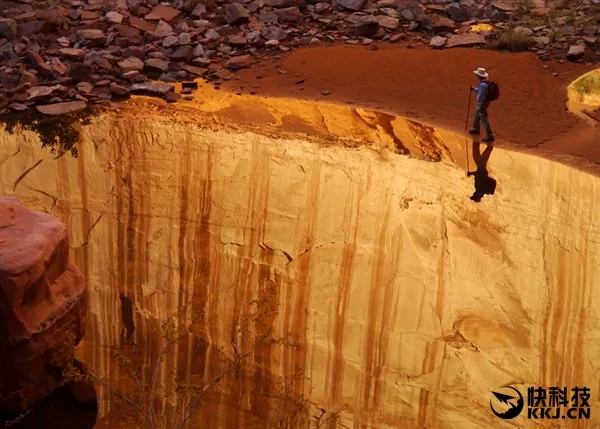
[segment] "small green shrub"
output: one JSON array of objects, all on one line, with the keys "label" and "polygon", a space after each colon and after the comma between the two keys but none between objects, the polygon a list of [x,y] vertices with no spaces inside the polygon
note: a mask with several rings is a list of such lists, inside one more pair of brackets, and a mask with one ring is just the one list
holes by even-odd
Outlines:
[{"label": "small green shrub", "polygon": [[536,43],[532,36],[530,36],[512,31],[510,31],[501,34],[498,39],[490,43],[488,46],[489,49],[500,50],[504,50],[512,52],[516,52],[525,51],[533,47]]},{"label": "small green shrub", "polygon": [[551,41],[552,42],[556,42],[554,41],[561,39],[563,36],[564,38],[564,33],[559,29],[554,29],[550,32],[549,37]]},{"label": "small green shrub", "polygon": [[545,19],[541,18],[533,18],[529,20],[529,24],[528,25],[533,28],[542,26],[547,25],[547,21]]},{"label": "small green shrub", "polygon": [[519,1],[516,6],[516,12],[519,14],[526,14],[530,12],[535,6],[532,0],[519,0]]},{"label": "small green shrub", "polygon": [[560,18],[564,16],[568,13],[568,10],[561,9],[559,8],[555,8],[550,11],[547,17],[549,23],[553,23],[557,21]]}]

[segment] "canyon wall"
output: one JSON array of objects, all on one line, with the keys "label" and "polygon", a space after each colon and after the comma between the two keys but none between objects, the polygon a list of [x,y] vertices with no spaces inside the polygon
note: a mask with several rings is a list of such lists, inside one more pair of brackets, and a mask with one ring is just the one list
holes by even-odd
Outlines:
[{"label": "canyon wall", "polygon": [[[424,428],[534,427],[524,413],[511,422],[498,419],[489,410],[491,391],[509,383],[525,395],[527,386],[590,387],[591,420],[569,421],[569,427],[591,427],[599,423],[600,349],[600,178],[551,161],[501,149],[487,150],[489,175],[497,181],[495,193],[472,202],[473,179],[465,174],[465,163],[474,171],[473,151],[465,139],[406,120],[354,109],[327,110],[313,106],[321,121],[291,120],[286,112],[270,110],[271,115],[296,134],[281,136],[240,125],[225,127],[215,120],[211,127],[178,122],[163,112],[104,113],[82,129],[78,158],[43,150],[32,132],[0,133],[2,195],[17,195],[25,206],[54,214],[69,226],[72,253],[89,286],[89,322],[81,356],[96,372],[117,377],[120,370],[105,346],[121,345],[125,336],[143,350],[151,348],[150,327],[180,311],[178,322],[192,334],[167,363],[188,377],[211,378],[207,355],[217,345],[231,357],[240,335],[255,338],[270,331],[279,341],[240,346],[270,374],[289,380],[293,395],[310,399],[313,405],[303,427]],[[251,379],[222,389],[220,397],[197,413],[214,427],[276,427],[276,411],[263,412]],[[231,329],[245,317],[258,314],[244,333]],[[100,427],[109,427],[111,412],[105,403]],[[133,320],[129,322],[122,301],[129,303]],[[398,155],[400,147],[421,157]],[[296,105],[286,107],[301,116],[305,112]],[[197,338],[209,346],[199,349]],[[368,145],[350,143],[368,139]],[[222,398],[236,396],[235,403]]]}]

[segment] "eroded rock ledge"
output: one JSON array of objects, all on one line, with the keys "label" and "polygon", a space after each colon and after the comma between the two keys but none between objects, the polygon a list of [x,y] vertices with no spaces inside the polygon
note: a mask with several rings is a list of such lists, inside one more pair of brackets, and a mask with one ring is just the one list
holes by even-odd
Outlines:
[{"label": "eroded rock ledge", "polygon": [[0,412],[22,410],[51,393],[62,381],[62,369],[73,361],[74,348],[84,337],[87,307],[87,288],[83,277],[77,266],[69,261],[69,239],[67,226],[49,214],[30,210],[20,204],[17,197],[0,197],[0,351],[0,366],[2,370],[0,386]]}]

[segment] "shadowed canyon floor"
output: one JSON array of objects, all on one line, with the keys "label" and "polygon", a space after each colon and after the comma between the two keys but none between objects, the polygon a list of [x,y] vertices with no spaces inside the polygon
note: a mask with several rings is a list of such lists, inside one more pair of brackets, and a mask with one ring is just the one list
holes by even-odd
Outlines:
[{"label": "shadowed canyon floor", "polygon": [[[447,130],[368,109],[288,99],[241,96],[201,86],[193,101],[168,106],[155,100],[135,99],[97,117],[82,129],[77,159],[43,150],[33,132],[0,133],[0,179],[2,194],[19,196],[23,205],[51,213],[68,225],[73,254],[89,285],[89,323],[79,356],[94,372],[108,379],[108,389],[100,390],[98,428],[127,427],[145,422],[139,409],[119,403],[119,394],[141,398],[122,355],[141,363],[139,376],[145,384],[155,373],[152,407],[171,420],[187,395],[171,382],[211,388],[190,421],[216,428],[312,427],[317,428],[453,428],[514,427],[489,412],[490,391],[508,383],[525,391],[528,386],[591,387],[591,420],[558,422],[558,427],[593,427],[599,423],[600,288],[600,179],[595,175],[531,154],[481,146]],[[497,181],[494,194],[473,203],[474,179],[464,173],[479,168]],[[156,333],[157,326],[174,316],[175,329],[185,335],[164,352],[164,360],[153,366],[165,344]],[[518,416],[518,427],[534,427],[540,423]],[[243,358],[242,371],[231,371],[227,363]]]}]

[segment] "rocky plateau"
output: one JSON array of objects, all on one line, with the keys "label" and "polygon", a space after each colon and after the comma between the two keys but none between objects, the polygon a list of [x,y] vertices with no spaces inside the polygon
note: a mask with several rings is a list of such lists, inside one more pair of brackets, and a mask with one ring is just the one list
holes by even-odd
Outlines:
[{"label": "rocky plateau", "polygon": [[0,0],[0,115],[31,110],[44,115],[57,115],[78,112],[93,104],[104,104],[138,94],[161,97],[172,103],[182,96],[173,91],[173,83],[202,77],[217,86],[225,80],[234,79],[236,71],[253,66],[266,57],[278,57],[291,50],[306,46],[340,43],[367,45],[375,50],[380,43],[414,45],[419,43],[428,44],[432,49],[486,46],[506,33],[518,33],[532,42],[529,49],[546,60],[597,62],[600,57],[600,0],[564,1],[520,0],[483,1],[351,0],[318,1],[294,0],[261,0],[233,2],[217,0],[179,0],[160,3],[156,0],[60,0],[54,1]]}]

